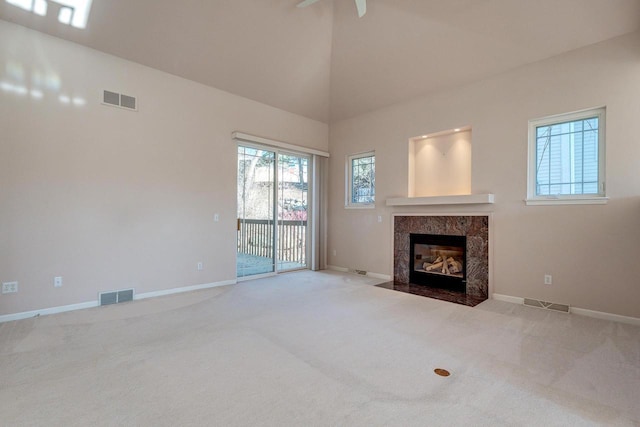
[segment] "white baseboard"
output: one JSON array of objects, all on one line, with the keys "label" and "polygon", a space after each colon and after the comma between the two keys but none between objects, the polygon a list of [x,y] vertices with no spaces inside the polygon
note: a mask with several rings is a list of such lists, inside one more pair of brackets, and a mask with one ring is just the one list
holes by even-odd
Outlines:
[{"label": "white baseboard", "polygon": [[391,276],[389,275],[381,274],[379,273],[367,272],[366,276],[378,279],[390,281],[391,280]]},{"label": "white baseboard", "polygon": [[516,304],[524,304],[524,298],[516,297],[494,293],[493,295],[492,293],[492,299],[508,302]]},{"label": "white baseboard", "polygon": [[216,287],[230,285],[238,283],[235,279],[231,280],[227,280],[223,281],[197,285],[168,289],[159,291],[155,291],[144,293],[134,295],[134,300],[139,300],[156,297],[163,296],[192,291],[212,288]]},{"label": "white baseboard", "polygon": [[640,326],[640,318],[638,318],[597,311],[574,307],[570,307],[571,313],[572,313],[589,317],[629,324],[637,326]]},{"label": "white baseboard", "polygon": [[[347,273],[358,274],[354,270],[344,267],[337,266],[333,265],[327,265],[327,269],[329,270]],[[366,275],[368,277],[384,280],[388,280],[388,281],[392,280],[391,276],[389,275],[378,273],[371,272],[367,272]]]},{"label": "white baseboard", "polygon": [[99,305],[98,300],[68,305],[29,311],[10,314],[0,316],[0,323],[24,319],[43,315],[47,315],[60,313],[96,307]]},{"label": "white baseboard", "polygon": [[[570,306],[570,313],[604,320],[612,321],[639,326],[640,326],[640,318],[638,318],[591,310]],[[492,296],[493,299],[523,305],[524,303],[524,298],[493,293]]]},{"label": "white baseboard", "polygon": [[[62,306],[40,309],[4,315],[0,315],[0,323],[24,319],[34,317],[60,313],[90,308],[99,306],[98,300]],[[205,284],[181,287],[158,291],[149,292],[140,294],[134,294],[134,300],[139,300],[156,297],[204,289],[235,284],[236,280],[229,280]]]}]

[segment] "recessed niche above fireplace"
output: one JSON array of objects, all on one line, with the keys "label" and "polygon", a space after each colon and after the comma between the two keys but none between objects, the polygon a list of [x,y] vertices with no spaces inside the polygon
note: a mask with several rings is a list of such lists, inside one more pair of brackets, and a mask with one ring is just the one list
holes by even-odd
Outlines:
[{"label": "recessed niche above fireplace", "polygon": [[471,193],[471,127],[464,127],[412,138],[409,142],[409,168],[408,197],[421,197],[467,195]]},{"label": "recessed niche above fireplace", "polygon": [[494,204],[494,193],[481,193],[471,194],[471,138],[472,134],[471,127],[468,126],[416,137],[409,139],[408,160],[408,189],[406,197],[393,197],[386,200],[386,206],[400,206],[469,205]]}]

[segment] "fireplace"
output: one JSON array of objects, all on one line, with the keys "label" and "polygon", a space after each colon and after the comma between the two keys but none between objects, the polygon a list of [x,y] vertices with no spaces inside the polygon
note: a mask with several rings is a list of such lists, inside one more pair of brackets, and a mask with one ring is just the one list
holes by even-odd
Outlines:
[{"label": "fireplace", "polygon": [[410,283],[453,290],[460,292],[466,292],[466,236],[448,235],[418,234],[410,233],[409,277]]},{"label": "fireplace", "polygon": [[[473,299],[476,303],[486,300],[489,294],[489,215],[479,214],[458,215],[396,214],[394,218],[394,283],[401,284],[423,293],[454,294],[465,300]],[[424,263],[437,264],[433,262],[438,258],[430,259],[432,248],[427,253],[420,245],[416,251],[415,242],[411,241],[412,235],[427,235],[436,238],[431,243],[422,241],[416,243],[421,244],[459,248],[463,251],[462,257],[452,252],[449,257],[462,264],[462,279],[459,272],[451,274],[451,270],[461,269],[455,264],[457,268],[448,268],[450,274],[442,274],[442,267],[437,275],[437,267],[431,268],[427,276],[422,270],[426,270]],[[421,255],[417,267],[416,272],[416,255]],[[451,241],[450,237],[464,240]],[[445,251],[455,249],[439,249]]]}]

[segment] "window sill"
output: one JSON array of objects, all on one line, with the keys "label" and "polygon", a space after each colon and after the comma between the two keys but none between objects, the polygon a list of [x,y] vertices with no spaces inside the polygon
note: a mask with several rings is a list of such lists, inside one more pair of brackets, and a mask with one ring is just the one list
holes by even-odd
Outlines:
[{"label": "window sill", "polygon": [[597,196],[599,197],[591,197],[569,198],[547,198],[525,199],[525,203],[527,206],[548,205],[576,205],[599,204],[607,204],[609,199],[608,197]]},{"label": "window sill", "polygon": [[363,204],[361,205],[345,205],[345,209],[375,209],[375,204]]}]

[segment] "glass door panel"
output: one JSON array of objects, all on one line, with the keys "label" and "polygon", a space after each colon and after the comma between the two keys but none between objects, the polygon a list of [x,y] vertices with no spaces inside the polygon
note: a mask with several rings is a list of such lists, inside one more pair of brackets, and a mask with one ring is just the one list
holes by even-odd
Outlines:
[{"label": "glass door panel", "polygon": [[305,268],[307,267],[307,248],[308,180],[308,171],[309,159],[303,156],[280,153],[278,157],[278,190],[277,211],[278,215],[277,252],[277,271],[283,271]]},{"label": "glass door panel", "polygon": [[237,193],[238,218],[237,267],[237,278],[253,275],[275,272],[275,255],[276,241],[275,224],[276,152],[238,145],[238,170]]}]

